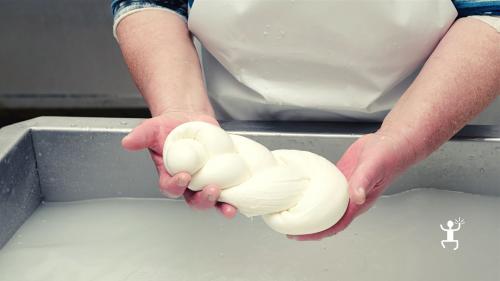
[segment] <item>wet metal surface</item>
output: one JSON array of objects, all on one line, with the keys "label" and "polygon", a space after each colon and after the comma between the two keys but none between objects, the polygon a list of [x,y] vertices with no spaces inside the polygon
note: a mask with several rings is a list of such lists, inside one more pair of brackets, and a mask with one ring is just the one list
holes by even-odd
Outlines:
[{"label": "wet metal surface", "polygon": [[[141,119],[42,117],[0,129],[0,246],[5,243],[38,205],[41,199],[54,202],[113,197],[161,197],[156,187],[156,172],[146,151],[130,153],[123,150],[120,145],[120,139],[139,123]],[[475,126],[466,128],[451,141],[445,144],[429,158],[405,173],[385,194],[391,194],[418,187],[430,187],[496,197],[500,195],[500,126]],[[309,150],[320,154],[335,162],[350,144],[361,135],[375,130],[378,124],[354,124],[296,123],[292,124],[274,123],[251,123],[231,122],[222,124],[227,130],[253,138],[271,149],[285,148]],[[458,206],[447,208],[444,204],[436,218],[442,219],[459,211]],[[493,208],[487,210],[474,201],[466,201],[471,203],[463,208],[484,212],[495,212]],[[427,207],[425,203],[428,198],[416,205],[416,210]],[[498,272],[491,269],[489,277]],[[476,225],[484,228],[487,223]],[[493,229],[499,228],[492,222]],[[474,227],[472,221],[468,227]]]},{"label": "wet metal surface", "polygon": [[[345,231],[334,237],[317,242],[301,242],[290,240],[270,229],[258,218],[251,220],[239,215],[233,220],[224,219],[213,211],[197,212],[187,208],[184,202],[161,199],[102,199],[72,202],[52,202],[43,204],[22,227],[0,252],[0,280],[31,281],[88,281],[146,281],[204,281],[208,280],[271,281],[391,280],[419,281],[423,280],[496,281],[500,279],[500,240],[494,238],[500,236],[500,222],[497,218],[500,208],[500,197],[486,196],[431,189],[415,189],[404,193],[381,197],[371,210],[359,218]],[[466,223],[453,235],[459,242],[458,248],[451,242],[443,249],[440,242],[447,237],[439,226],[460,216]]]},{"label": "wet metal surface", "polygon": [[[46,201],[62,201],[121,196],[127,195],[137,197],[162,196],[156,190],[156,172],[146,151],[130,153],[121,148],[120,141],[140,120],[136,119],[115,119],[47,118],[32,129],[34,149],[38,163],[41,187]],[[457,191],[500,196],[500,126],[473,126],[465,129],[453,140],[444,145],[430,157],[408,171],[387,190],[387,194],[395,193],[416,187],[434,187]],[[295,124],[275,123],[228,122],[221,125],[229,131],[244,135],[260,142],[271,149],[295,149],[308,150],[322,155],[335,163],[350,144],[363,134],[375,131],[378,124],[361,124],[299,123]]]},{"label": "wet metal surface", "polygon": [[[41,200],[41,196],[39,183],[31,136],[30,131],[26,131],[21,134],[15,134],[18,139],[12,139],[10,149],[8,143],[8,136],[0,134],[0,219],[0,248],[14,233],[39,205]],[[9,147],[9,151],[4,149]]]}]

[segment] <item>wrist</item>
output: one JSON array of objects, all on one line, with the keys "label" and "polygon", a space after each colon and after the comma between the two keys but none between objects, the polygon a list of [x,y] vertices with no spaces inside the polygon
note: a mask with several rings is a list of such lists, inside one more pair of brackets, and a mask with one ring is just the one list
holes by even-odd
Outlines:
[{"label": "wrist", "polygon": [[157,115],[153,115],[153,117],[156,117],[169,120],[176,120],[177,124],[181,124],[186,122],[195,121],[200,121],[208,123],[219,126],[219,124],[213,113],[209,111],[203,110],[198,111],[184,108],[168,108],[163,111],[158,113]]},{"label": "wrist", "polygon": [[161,115],[168,114],[175,112],[179,113],[180,112],[188,114],[197,115],[203,115],[213,117],[215,120],[215,115],[213,110],[207,98],[206,100],[199,100],[194,103],[193,102],[176,100],[177,101],[171,100],[168,102],[148,103],[151,114],[153,117]]},{"label": "wrist", "polygon": [[450,139],[457,130],[457,129],[452,128],[454,124],[450,124],[444,120],[437,122],[433,118],[419,117],[412,120],[402,117],[404,118],[387,118],[390,116],[387,116],[378,132],[378,133],[389,136],[395,139],[400,143],[413,150],[414,158],[413,162],[415,163],[424,159],[430,155],[434,151],[445,142]]},{"label": "wrist", "polygon": [[150,110],[152,117],[154,117],[162,115],[168,115],[174,113],[182,113],[191,115],[202,116],[207,116],[211,117],[215,119],[215,115],[212,110],[205,109],[203,108],[197,109],[185,107],[172,107],[164,106],[166,107],[162,107],[153,109],[150,106]]},{"label": "wrist", "polygon": [[412,136],[410,129],[406,128],[392,127],[382,125],[382,127],[374,133],[379,136],[380,140],[389,143],[393,150],[400,160],[398,161],[402,167],[408,167],[418,162],[426,157],[427,153],[420,148]]}]

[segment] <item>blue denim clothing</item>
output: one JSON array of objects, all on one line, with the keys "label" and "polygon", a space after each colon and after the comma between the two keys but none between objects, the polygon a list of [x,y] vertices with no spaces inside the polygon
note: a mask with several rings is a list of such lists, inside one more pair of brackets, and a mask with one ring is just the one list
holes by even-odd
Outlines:
[{"label": "blue denim clothing", "polygon": [[187,19],[188,15],[188,5],[191,6],[194,0],[112,0],[111,6],[113,15],[115,19],[128,12],[133,10],[145,8],[157,8],[168,9],[175,12],[186,19]]},{"label": "blue denim clothing", "polygon": [[[125,13],[137,9],[151,7],[168,9],[175,12],[186,19],[188,18],[188,7],[192,6],[194,0],[112,0],[111,6],[114,17],[116,18]],[[500,0],[451,0],[455,6],[458,12],[458,16],[461,17],[473,15],[500,15]]]},{"label": "blue denim clothing", "polygon": [[462,17],[474,15],[483,15],[496,16],[500,15],[500,0],[452,0],[452,1],[456,8],[458,12],[458,17]]}]

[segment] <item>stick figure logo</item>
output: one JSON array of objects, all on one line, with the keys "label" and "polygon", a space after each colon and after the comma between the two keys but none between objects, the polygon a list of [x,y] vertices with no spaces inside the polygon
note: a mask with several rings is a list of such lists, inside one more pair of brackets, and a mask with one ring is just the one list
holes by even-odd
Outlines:
[{"label": "stick figure logo", "polygon": [[[452,250],[457,250],[459,246],[459,241],[454,239],[454,232],[460,230],[461,226],[461,225],[465,224],[465,220],[463,218],[459,217],[453,221],[452,220],[448,220],[446,224],[447,228],[443,227],[442,223],[440,226],[442,230],[446,232],[446,240],[442,240],[441,243],[442,247],[445,248],[445,243],[454,243],[455,245],[454,249]],[[457,227],[453,229],[453,227],[456,223]]]}]

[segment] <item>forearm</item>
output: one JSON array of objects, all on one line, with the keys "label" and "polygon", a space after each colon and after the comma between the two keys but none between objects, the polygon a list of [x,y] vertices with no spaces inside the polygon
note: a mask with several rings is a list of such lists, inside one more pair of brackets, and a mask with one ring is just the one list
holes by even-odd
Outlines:
[{"label": "forearm", "polygon": [[442,144],[449,139],[470,120],[490,104],[500,92],[500,34],[486,24],[474,19],[463,19],[456,22],[441,41],[410,88],[406,91],[385,119],[380,130],[384,134],[392,136],[409,145],[412,154],[410,158],[413,163],[426,157]]},{"label": "forearm", "polygon": [[148,10],[136,13],[128,16],[121,21],[117,28],[117,36],[122,52],[131,74],[139,90],[144,97],[154,117],[166,111],[186,111],[213,115],[213,111],[208,99],[204,85],[198,56],[185,22],[174,14],[163,11]]}]

